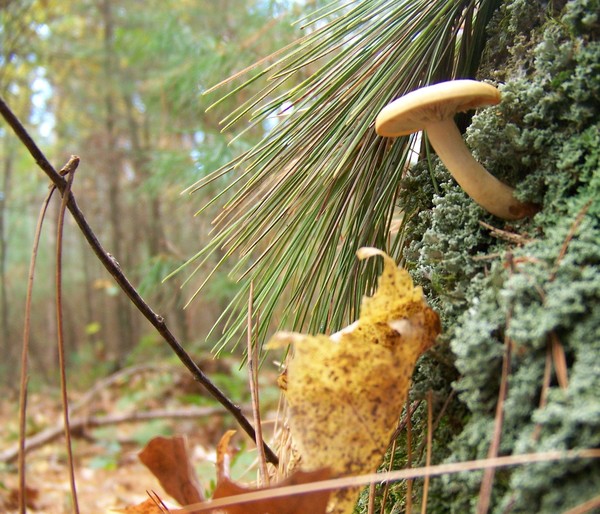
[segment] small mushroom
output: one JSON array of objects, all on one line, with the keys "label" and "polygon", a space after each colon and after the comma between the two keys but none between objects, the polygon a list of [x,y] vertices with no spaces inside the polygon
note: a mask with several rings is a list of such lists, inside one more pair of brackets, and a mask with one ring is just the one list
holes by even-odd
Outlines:
[{"label": "small mushroom", "polygon": [[455,114],[479,107],[498,104],[500,100],[500,93],[496,88],[488,84],[470,80],[456,80],[436,84],[413,91],[387,105],[378,115],[376,121],[376,131],[380,136],[397,137],[424,130],[437,154],[461,187],[474,201],[491,213],[503,219],[512,220],[519,219],[533,214],[539,209],[535,204],[521,202],[514,198],[514,189],[497,179],[472,157],[453,119]]}]

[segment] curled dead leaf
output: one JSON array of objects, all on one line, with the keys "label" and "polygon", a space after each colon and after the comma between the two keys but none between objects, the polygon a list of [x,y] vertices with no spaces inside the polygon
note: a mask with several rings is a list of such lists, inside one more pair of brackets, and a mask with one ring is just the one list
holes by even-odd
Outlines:
[{"label": "curled dead leaf", "polygon": [[[368,473],[376,470],[384,454],[405,401],[416,361],[434,342],[441,329],[438,315],[426,304],[421,287],[415,287],[408,272],[397,267],[394,260],[378,249],[364,248],[357,253],[360,259],[381,255],[384,261],[384,269],[379,279],[377,292],[371,297],[363,298],[359,320],[343,330],[329,337],[324,335],[309,336],[287,333],[276,334],[267,346],[273,348],[294,344],[294,354],[288,365],[285,395],[290,407],[289,424],[293,440],[300,455],[302,467],[307,470],[330,468],[336,476]],[[356,500],[357,490],[337,491],[329,511],[336,514],[351,513]]]},{"label": "curled dead leaf", "polygon": [[229,447],[230,440],[236,431],[228,431],[222,438],[217,447],[217,483],[212,499],[224,498],[252,492],[265,491],[267,497],[256,501],[229,506],[209,512],[229,514],[324,514],[329,498],[329,492],[316,492],[280,498],[268,498],[268,490],[280,487],[302,484],[324,480],[330,477],[329,469],[320,469],[309,472],[297,471],[285,480],[270,488],[253,488],[241,485],[231,480],[229,472],[229,464],[232,453]]},{"label": "curled dead leaf", "polygon": [[[233,452],[228,445],[236,431],[227,431],[217,446],[217,483],[212,500],[225,499],[248,493],[259,493],[259,497],[251,501],[237,502],[230,505],[211,508],[211,502],[191,500],[196,494],[190,487],[197,482],[189,461],[183,438],[167,438],[161,437],[153,439],[140,454],[140,458],[157,477],[167,492],[183,505],[184,509],[168,511],[175,513],[199,511],[212,514],[325,514],[329,496],[329,491],[308,492],[277,498],[270,497],[269,491],[275,488],[316,482],[330,478],[330,470],[322,469],[306,472],[299,471],[272,487],[266,488],[254,488],[242,485],[230,479],[230,463]],[[166,512],[155,499],[148,499],[142,504],[112,511],[144,514],[154,514]]]},{"label": "curled dead leaf", "polygon": [[200,502],[204,500],[198,480],[188,454],[186,439],[180,436],[175,437],[157,437],[151,440],[139,454],[139,459],[158,479],[165,492],[182,505]]}]

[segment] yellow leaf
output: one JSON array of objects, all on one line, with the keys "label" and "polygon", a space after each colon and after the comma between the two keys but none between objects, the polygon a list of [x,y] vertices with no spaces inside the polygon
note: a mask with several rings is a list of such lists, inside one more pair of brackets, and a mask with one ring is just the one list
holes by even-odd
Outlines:
[{"label": "yellow leaf", "polygon": [[[277,333],[268,344],[271,349],[293,343],[294,354],[288,365],[285,395],[290,407],[289,423],[293,441],[300,455],[300,464],[304,469],[311,470],[329,467],[336,475],[351,475],[374,472],[380,464],[406,399],[416,361],[433,343],[440,330],[439,316],[425,303],[422,288],[414,286],[407,270],[399,269],[391,258],[377,249],[363,248],[357,254],[362,259],[378,255],[384,258],[384,268],[379,280],[377,292],[371,297],[363,298],[359,320],[343,330],[329,337],[324,335],[308,336],[294,333]],[[337,514],[350,513],[356,500],[357,490],[337,491],[330,512]]]}]

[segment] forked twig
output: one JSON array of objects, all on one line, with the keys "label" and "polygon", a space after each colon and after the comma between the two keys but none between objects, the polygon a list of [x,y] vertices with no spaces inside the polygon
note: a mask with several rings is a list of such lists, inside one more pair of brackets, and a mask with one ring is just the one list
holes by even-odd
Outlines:
[{"label": "forked twig", "polygon": [[[241,427],[252,439],[256,438],[255,431],[252,425],[242,412],[208,377],[185,350],[168,327],[163,317],[155,313],[142,297],[122,271],[114,258],[106,252],[85,218],[77,203],[74,195],[70,191],[67,197],[67,206],[79,228],[97,257],[129,299],[158,332],[197,381],[228,411],[232,414]],[[7,122],[35,160],[38,165],[62,194],[66,187],[66,181],[53,167],[28,133],[20,121],[0,96],[0,113]],[[263,441],[266,457],[274,465],[278,465],[278,459],[274,452]]]}]

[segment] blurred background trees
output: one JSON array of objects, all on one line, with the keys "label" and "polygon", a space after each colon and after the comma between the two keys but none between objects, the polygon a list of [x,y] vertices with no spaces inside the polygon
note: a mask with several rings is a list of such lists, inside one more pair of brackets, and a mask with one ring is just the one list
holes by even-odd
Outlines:
[{"label": "blurred background trees", "polygon": [[[162,284],[164,277],[205,244],[214,210],[193,217],[203,200],[180,194],[184,188],[232,158],[261,137],[269,126],[256,125],[230,145],[232,136],[221,134],[219,120],[252,93],[252,87],[232,96],[207,114],[203,90],[298,37],[288,15],[299,15],[300,4],[279,1],[231,0],[216,3],[210,0],[130,2],[117,0],[55,1],[4,1],[0,6],[0,92],[57,168],[62,166],[72,153],[82,157],[73,188],[96,234],[156,310],[167,317],[174,331],[190,349],[205,344],[205,337],[236,288],[224,275],[217,276],[213,288],[186,310],[182,308],[190,294],[181,291],[179,277]],[[137,316],[93,256],[76,229],[66,227],[65,288],[67,338],[77,367],[105,366],[106,370],[124,364],[133,352],[161,351],[162,345]],[[0,372],[3,382],[13,383],[22,332],[22,317],[33,228],[48,183],[4,124],[0,128],[0,337],[3,356]],[[32,339],[34,376],[53,381],[56,356],[53,293],[54,215],[52,210],[46,225],[36,277]],[[201,193],[210,199],[224,184],[218,181]]]}]

